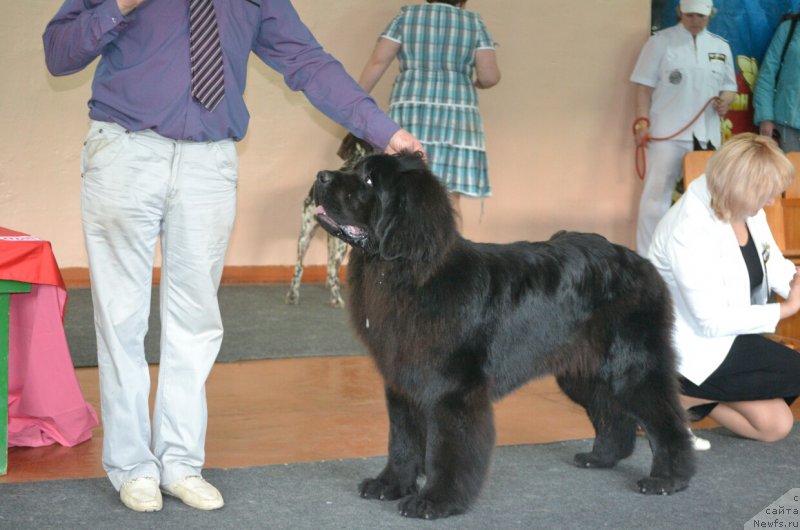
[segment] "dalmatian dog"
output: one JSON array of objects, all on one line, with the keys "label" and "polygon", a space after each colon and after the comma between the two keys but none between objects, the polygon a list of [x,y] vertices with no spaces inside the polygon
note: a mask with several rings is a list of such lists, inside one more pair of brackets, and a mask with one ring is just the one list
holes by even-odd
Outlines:
[{"label": "dalmatian dog", "polygon": [[[314,193],[314,184],[312,186],[303,202],[301,221],[301,228],[297,245],[297,258],[289,290],[286,296],[286,303],[295,305],[299,303],[299,290],[304,270],[303,265],[303,260],[314,235],[319,227],[316,217],[316,205]],[[330,303],[333,307],[340,308],[344,307],[339,276],[339,270],[349,246],[337,237],[327,234],[327,275],[326,284],[330,291]],[[348,133],[336,154],[344,161],[341,171],[350,171],[363,156],[373,153],[375,149],[368,143]]]}]

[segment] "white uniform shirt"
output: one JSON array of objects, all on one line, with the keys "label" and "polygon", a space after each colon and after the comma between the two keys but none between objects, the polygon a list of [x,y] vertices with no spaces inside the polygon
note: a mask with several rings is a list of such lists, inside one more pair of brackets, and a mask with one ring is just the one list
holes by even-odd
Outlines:
[{"label": "white uniform shirt", "polygon": [[759,292],[751,294],[749,274],[734,232],[730,224],[718,219],[710,205],[711,199],[704,175],[691,183],[686,192],[659,223],[648,251],[648,257],[667,283],[673,299],[675,311],[674,343],[677,351],[679,372],[698,386],[721,365],[725,359],[736,336],[744,334],[773,333],[780,319],[780,305],[766,302],[770,290],[786,298],[796,266],[782,255],[771,233],[763,210],[745,221],[761,258],[765,279]]},{"label": "white uniform shirt", "polygon": [[[630,80],[634,82],[654,88],[650,111],[650,134],[654,137],[663,137],[672,135],[688,124],[711,97],[718,96],[721,91],[737,92],[737,87],[731,49],[727,42],[719,36],[704,30],[693,39],[691,34],[682,24],[678,24],[652,35],[642,49]],[[717,148],[721,145],[720,118],[710,105],[694,125],[675,139],[691,141],[693,135],[702,143],[710,141]]]}]

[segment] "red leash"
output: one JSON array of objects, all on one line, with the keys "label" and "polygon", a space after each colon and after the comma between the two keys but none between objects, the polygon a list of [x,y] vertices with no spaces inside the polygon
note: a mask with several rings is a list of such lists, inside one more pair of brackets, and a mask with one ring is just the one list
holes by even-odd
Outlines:
[{"label": "red leash", "polygon": [[[711,103],[721,99],[716,96],[709,99],[692,120],[684,127],[672,135],[664,137],[655,137],[645,136],[641,145],[636,146],[635,160],[636,172],[640,179],[643,180],[646,173],[646,146],[649,141],[660,141],[669,140],[676,137],[684,132],[695,123]],[[635,137],[637,124],[644,121],[649,125],[650,123],[649,119],[645,117],[639,117],[633,122],[632,131]]]}]

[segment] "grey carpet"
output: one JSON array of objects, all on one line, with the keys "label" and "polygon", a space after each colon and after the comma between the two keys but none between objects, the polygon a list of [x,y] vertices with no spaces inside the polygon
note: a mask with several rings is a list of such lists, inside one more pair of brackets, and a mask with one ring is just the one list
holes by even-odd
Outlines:
[{"label": "grey carpet", "polygon": [[[287,305],[284,301],[288,285],[232,285],[220,287],[219,296],[220,308],[225,331],[218,361],[225,362],[256,359],[366,354],[365,350],[351,330],[345,309],[337,309],[329,305],[329,292],[323,284],[308,284],[301,286],[299,305]],[[69,289],[65,316],[65,332],[75,367],[96,366],[96,339],[93,324],[91,293],[89,289]],[[159,345],[160,323],[158,312],[158,287],[153,288],[148,332],[145,338],[146,357],[149,363],[157,363],[159,359]]]},{"label": "grey carpet", "polygon": [[[646,440],[639,438],[635,454],[612,470],[583,470],[570,465],[575,452],[590,450],[591,439],[539,445],[503,447],[497,449],[491,476],[480,500],[469,514],[432,522],[402,519],[396,512],[396,502],[365,501],[357,496],[356,486],[362,478],[377,475],[385,461],[384,457],[234,469],[209,469],[203,474],[223,492],[227,505],[217,512],[202,512],[188,508],[175,499],[166,498],[163,511],[151,514],[136,514],[124,508],[106,478],[27,483],[0,484],[0,528],[148,528],[171,529],[197,528],[220,529],[401,529],[412,528],[465,529],[600,528],[627,529],[689,528],[694,529],[742,528],[745,523],[799,483],[797,457],[800,451],[800,437],[796,431],[784,441],[768,444],[739,439],[722,430],[700,431],[712,442],[712,450],[698,454],[698,473],[688,490],[666,497],[644,496],[635,491],[635,482],[648,471],[651,456]],[[775,520],[775,515],[763,515],[762,520]]]}]

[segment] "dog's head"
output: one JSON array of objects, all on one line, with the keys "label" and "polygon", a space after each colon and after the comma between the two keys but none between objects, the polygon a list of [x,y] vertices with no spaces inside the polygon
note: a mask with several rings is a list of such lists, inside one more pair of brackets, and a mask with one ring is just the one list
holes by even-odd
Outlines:
[{"label": "dog's head", "polygon": [[365,157],[350,171],[320,171],[314,188],[317,205],[317,219],[326,231],[370,255],[386,260],[431,261],[444,252],[457,236],[452,207],[444,187],[430,171],[420,156],[413,153],[402,153],[398,155],[375,154]]}]

